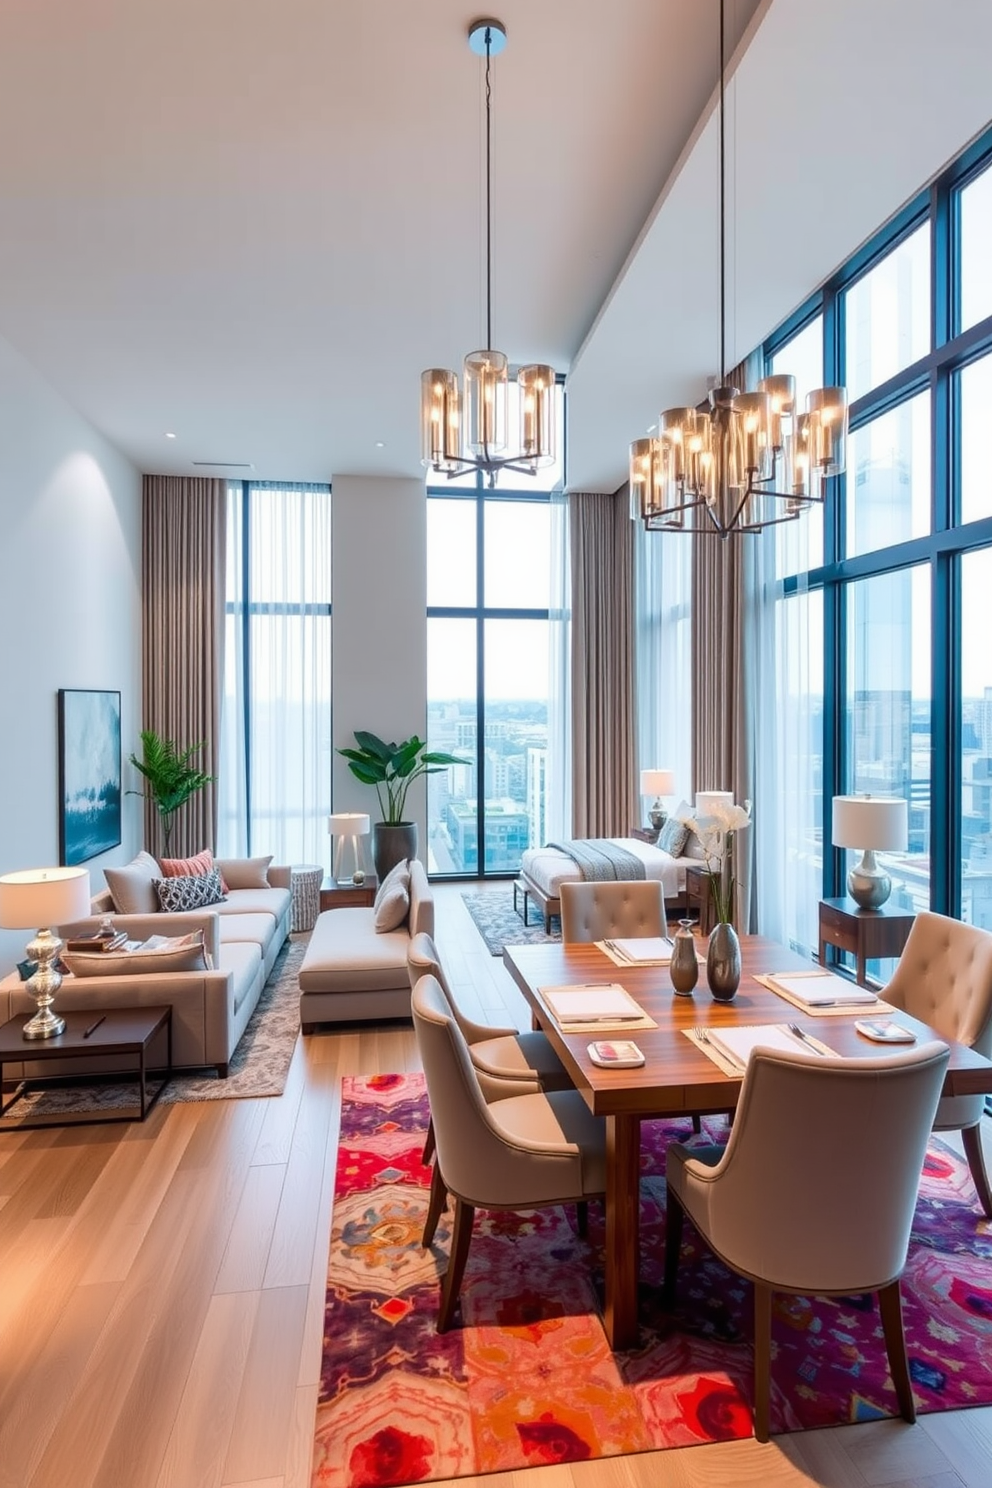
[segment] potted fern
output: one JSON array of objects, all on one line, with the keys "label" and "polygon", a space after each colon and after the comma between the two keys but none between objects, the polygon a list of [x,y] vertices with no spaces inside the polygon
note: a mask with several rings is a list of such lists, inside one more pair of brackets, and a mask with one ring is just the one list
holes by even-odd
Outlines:
[{"label": "potted fern", "polygon": [[142,730],[140,735],[142,746],[142,758],[130,754],[130,761],[147,781],[147,790],[133,792],[153,801],[161,824],[164,843],[164,856],[168,857],[175,814],[192,796],[215,778],[190,764],[192,756],[205,747],[205,740],[182,750],[172,739],[163,739],[153,730]]},{"label": "potted fern", "polygon": [[380,882],[397,862],[417,856],[418,844],[417,824],[404,816],[408,790],[414,781],[423,776],[439,772],[448,766],[468,762],[443,751],[428,751],[426,742],[414,735],[399,744],[386,742],[370,731],[355,731],[354,737],[358,748],[342,748],[337,751],[347,760],[351,772],[361,783],[375,787],[382,819],[373,826],[373,859]]}]

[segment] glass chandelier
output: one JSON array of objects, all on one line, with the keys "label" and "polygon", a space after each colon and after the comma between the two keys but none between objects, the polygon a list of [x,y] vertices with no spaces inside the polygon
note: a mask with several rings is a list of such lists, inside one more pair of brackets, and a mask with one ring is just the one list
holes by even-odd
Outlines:
[{"label": "glass chandelier", "polygon": [[555,372],[549,365],[535,364],[521,367],[517,374],[519,425],[516,453],[508,445],[509,363],[505,353],[492,349],[491,154],[491,59],[503,50],[507,41],[505,27],[496,20],[475,21],[469,29],[469,46],[476,55],[485,56],[486,160],[486,348],[469,353],[464,360],[462,393],[455,371],[430,367],[421,376],[421,464],[449,479],[472,470],[485,471],[491,488],[502,469],[532,475],[538,468],[554,463],[556,456],[555,402]]},{"label": "glass chandelier", "polygon": [[707,406],[670,408],[661,413],[656,434],[635,441],[630,445],[629,478],[632,517],[641,519],[649,530],[671,530],[715,534],[724,538],[735,532],[760,532],[764,527],[795,519],[814,503],[823,503],[826,479],[844,471],[848,422],[847,393],[844,387],[824,387],[807,394],[805,412],[798,411],[795,378],[788,374],[763,377],[756,392],[743,392],[728,383],[726,372],[725,199],[725,0],[720,0],[719,178],[720,184],[720,383],[709,395]]}]

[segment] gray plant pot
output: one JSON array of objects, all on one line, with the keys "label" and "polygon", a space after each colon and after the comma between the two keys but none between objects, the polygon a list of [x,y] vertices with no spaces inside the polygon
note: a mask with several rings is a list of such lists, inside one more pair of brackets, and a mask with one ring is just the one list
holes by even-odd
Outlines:
[{"label": "gray plant pot", "polygon": [[379,883],[398,862],[417,856],[418,844],[418,828],[416,822],[407,822],[392,824],[378,822],[373,827],[373,859]]}]

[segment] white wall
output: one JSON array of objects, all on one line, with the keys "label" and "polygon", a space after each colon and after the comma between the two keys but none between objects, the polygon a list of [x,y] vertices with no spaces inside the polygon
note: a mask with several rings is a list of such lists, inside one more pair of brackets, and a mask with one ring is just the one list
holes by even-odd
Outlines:
[{"label": "white wall", "polygon": [[[57,693],[60,688],[111,689],[121,691],[123,786],[134,784],[127,757],[137,742],[141,703],[140,522],[140,474],[78,414],[6,341],[0,339],[0,746],[0,873],[59,863]],[[122,846],[88,863],[93,891],[104,887],[102,865],[132,857],[141,842],[140,799],[124,796]],[[0,931],[0,971],[6,972],[22,957],[30,933]]]},{"label": "white wall", "polygon": [[[369,730],[389,741],[400,741],[415,733],[426,736],[426,495],[423,481],[415,478],[383,478],[333,475],[332,481],[332,633],[333,747],[353,746],[355,729]],[[373,823],[380,818],[374,790],[356,781],[336,751],[333,758],[332,797],[335,811],[369,811]],[[426,853],[426,794],[423,780],[411,787],[406,815],[419,823],[421,857]]]}]

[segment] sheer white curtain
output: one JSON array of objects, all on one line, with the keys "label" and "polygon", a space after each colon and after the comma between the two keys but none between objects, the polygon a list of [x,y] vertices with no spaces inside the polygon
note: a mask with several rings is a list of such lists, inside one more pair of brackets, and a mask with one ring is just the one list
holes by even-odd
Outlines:
[{"label": "sheer white curtain", "polygon": [[567,496],[561,491],[551,494],[551,579],[549,625],[549,679],[545,800],[546,838],[553,841],[571,837],[572,803],[571,774],[571,616],[569,538],[569,505]]},{"label": "sheer white curtain", "polygon": [[330,811],[331,737],[330,491],[326,485],[249,484],[228,487],[228,519],[225,671],[221,731],[219,855],[273,854],[277,863],[328,865],[330,847],[325,822]]},{"label": "sheer white curtain", "polygon": [[745,638],[755,791],[753,814],[754,866],[752,885],[753,925],[759,932],[808,955],[818,942],[818,906],[822,891],[822,815],[823,635],[822,592],[804,586],[786,595],[780,574],[806,574],[809,562],[811,522],[821,520],[818,510],[780,528],[770,528],[753,539],[748,567]]},{"label": "sheer white curtain", "polygon": [[[669,768],[674,770],[677,796],[691,802],[693,788],[691,758],[692,736],[692,652],[691,635],[692,537],[683,534],[646,531],[641,521],[635,521],[634,542],[635,665],[636,771],[653,768]],[[642,803],[642,816],[649,804]],[[679,804],[674,799],[668,809]]]}]

